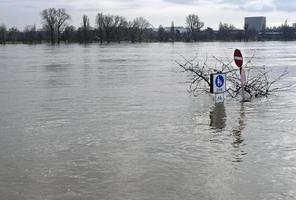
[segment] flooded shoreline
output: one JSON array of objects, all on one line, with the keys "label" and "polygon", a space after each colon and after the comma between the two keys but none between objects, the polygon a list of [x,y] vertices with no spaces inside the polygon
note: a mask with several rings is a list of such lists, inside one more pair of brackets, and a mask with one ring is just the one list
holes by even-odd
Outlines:
[{"label": "flooded shoreline", "polygon": [[[37,45],[14,45],[0,46],[0,193],[3,199],[177,199],[295,199],[296,149],[295,87],[288,87],[296,82],[296,50],[294,42],[232,43],[212,42],[208,43],[168,43],[104,45],[63,45],[59,46]],[[226,98],[224,105],[215,105],[212,97],[207,95],[193,96],[188,93],[188,77],[181,72],[174,60],[182,60],[181,55],[188,57],[210,58],[214,55],[224,59],[232,56],[233,48],[240,48],[247,57],[251,57],[255,51],[255,66],[266,65],[275,75],[287,69],[289,74],[279,81],[278,85],[285,89],[274,95],[244,103],[237,99]]]}]

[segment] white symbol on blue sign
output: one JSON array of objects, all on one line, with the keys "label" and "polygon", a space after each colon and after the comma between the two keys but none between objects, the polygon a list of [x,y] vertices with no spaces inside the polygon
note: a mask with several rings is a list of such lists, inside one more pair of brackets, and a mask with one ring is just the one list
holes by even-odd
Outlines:
[{"label": "white symbol on blue sign", "polygon": [[215,83],[218,88],[222,87],[224,84],[224,79],[222,75],[218,75],[216,78]]}]

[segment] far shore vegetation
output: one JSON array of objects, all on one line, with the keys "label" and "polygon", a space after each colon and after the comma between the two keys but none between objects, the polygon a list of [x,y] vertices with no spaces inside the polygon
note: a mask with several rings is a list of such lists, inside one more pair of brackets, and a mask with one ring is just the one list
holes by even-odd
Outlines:
[{"label": "far shore vegetation", "polygon": [[288,25],[287,21],[280,26],[276,27],[267,27],[264,31],[258,32],[254,30],[238,29],[231,24],[220,22],[218,31],[209,27],[205,27],[198,15],[194,14],[189,14],[184,21],[184,27],[175,27],[173,20],[170,27],[166,27],[160,26],[156,28],[151,25],[148,20],[142,17],[138,17],[130,21],[121,16],[108,14],[98,13],[95,22],[92,26],[87,15],[81,16],[81,27],[75,27],[70,24],[71,17],[63,8],[50,8],[44,10],[40,13],[42,25],[42,29],[37,29],[35,25],[28,25],[22,31],[15,27],[6,28],[5,24],[0,25],[0,44],[13,44],[24,43],[28,44],[47,43],[55,44],[66,43],[92,43],[129,42],[133,43],[148,42],[187,42],[210,41],[259,41],[280,40],[285,41],[296,40],[296,27]]}]

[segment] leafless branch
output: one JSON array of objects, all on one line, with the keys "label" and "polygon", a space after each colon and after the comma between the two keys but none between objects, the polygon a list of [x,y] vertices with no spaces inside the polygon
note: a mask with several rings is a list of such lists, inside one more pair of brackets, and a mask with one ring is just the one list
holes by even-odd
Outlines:
[{"label": "leafless branch", "polygon": [[[242,88],[240,76],[239,69],[233,68],[232,64],[233,60],[229,60],[226,62],[216,57],[213,57],[216,61],[221,67],[220,71],[216,69],[211,68],[207,65],[208,61],[208,57],[202,62],[196,62],[196,58],[192,59],[188,59],[183,56],[180,56],[184,59],[184,63],[176,62],[183,70],[183,72],[187,72],[191,76],[191,80],[190,84],[189,91],[195,95],[199,95],[203,93],[209,93],[210,87],[210,74],[215,73],[218,71],[227,74],[227,84],[228,88],[226,92],[230,97],[234,98],[238,96],[241,92]],[[249,94],[250,98],[254,97],[267,96],[273,92],[277,91],[281,89],[280,87],[273,87],[276,82],[289,73],[286,70],[273,80],[270,80],[270,75],[273,70],[267,70],[265,66],[255,68],[250,65],[255,56],[255,52],[245,64],[244,67],[247,69],[248,77],[246,85],[243,87],[245,92]]]}]

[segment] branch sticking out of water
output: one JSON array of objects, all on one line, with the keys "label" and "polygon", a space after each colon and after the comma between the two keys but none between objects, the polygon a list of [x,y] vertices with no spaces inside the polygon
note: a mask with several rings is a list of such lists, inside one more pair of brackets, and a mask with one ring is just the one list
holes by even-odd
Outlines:
[{"label": "branch sticking out of water", "polygon": [[[188,59],[183,56],[182,57],[185,62],[181,63],[177,61],[176,62],[182,69],[182,71],[188,73],[190,79],[190,83],[189,92],[193,93],[196,96],[201,94],[210,92],[210,74],[220,72],[227,74],[227,84],[228,88],[227,91],[228,95],[234,98],[240,95],[242,89],[240,76],[239,69],[237,69],[232,66],[233,60],[229,60],[226,62],[216,57],[213,57],[216,62],[220,66],[220,70],[215,69],[208,67],[208,57],[203,62],[195,61],[198,59]],[[274,92],[281,90],[282,88],[278,87],[274,87],[275,83],[288,74],[287,69],[274,79],[272,80],[270,79],[272,70],[267,70],[265,66],[261,67],[256,67],[252,66],[252,61],[254,58],[254,53],[243,67],[247,71],[248,77],[247,81],[244,87],[244,91],[248,94],[250,98],[257,97],[265,97],[269,95]]]}]

